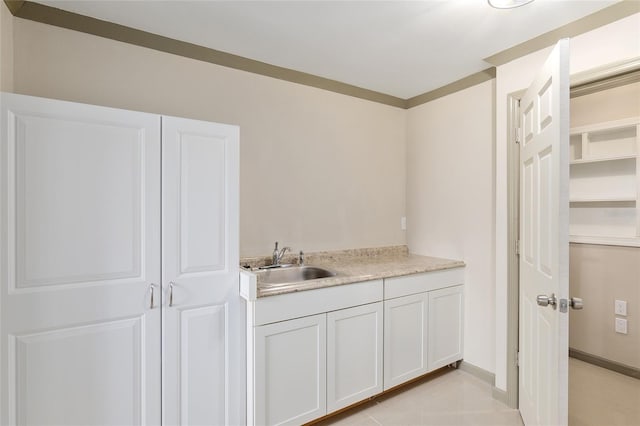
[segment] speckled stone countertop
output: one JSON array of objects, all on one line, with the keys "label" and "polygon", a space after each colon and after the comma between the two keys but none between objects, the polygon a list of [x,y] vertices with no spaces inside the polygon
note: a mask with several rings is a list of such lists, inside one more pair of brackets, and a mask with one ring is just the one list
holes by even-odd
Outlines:
[{"label": "speckled stone countertop", "polygon": [[[261,277],[267,274],[269,270],[262,270],[257,268],[271,263],[271,259],[267,257],[246,258],[241,260],[242,269],[256,274],[258,290],[257,296],[262,297],[321,288],[371,280],[414,274],[461,267],[466,265],[462,261],[409,254],[407,246],[392,246],[379,248],[346,250],[327,252],[320,252],[305,254],[305,266],[316,266],[331,270],[337,274],[333,277],[282,284],[269,284],[261,282]],[[288,255],[283,259],[282,264],[297,263],[298,255]]]}]

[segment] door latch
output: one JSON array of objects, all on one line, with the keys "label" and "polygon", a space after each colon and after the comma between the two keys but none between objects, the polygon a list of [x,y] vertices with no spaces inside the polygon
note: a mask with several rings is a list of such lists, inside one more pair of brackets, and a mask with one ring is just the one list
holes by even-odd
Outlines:
[{"label": "door latch", "polygon": [[555,310],[556,308],[557,300],[554,293],[552,293],[551,296],[542,295],[538,295],[536,299],[538,305],[541,306],[545,306],[545,307],[550,305]]}]

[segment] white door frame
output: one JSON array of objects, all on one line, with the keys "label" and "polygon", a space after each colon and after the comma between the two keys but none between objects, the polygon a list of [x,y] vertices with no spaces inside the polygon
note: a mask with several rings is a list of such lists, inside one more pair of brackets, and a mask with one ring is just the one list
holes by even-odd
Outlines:
[{"label": "white door frame", "polygon": [[[516,246],[519,234],[519,184],[520,180],[519,171],[519,146],[516,142],[519,108],[519,101],[526,91],[524,89],[511,93],[507,97],[507,129],[508,133],[507,142],[507,160],[508,164],[507,177],[507,197],[508,219],[507,241],[508,245],[507,326],[507,382],[506,397],[499,398],[505,401],[511,408],[518,408],[518,373],[517,358],[519,335],[519,257],[516,251]],[[576,74],[571,76],[571,98],[640,81],[640,58],[633,59],[609,64]]]}]

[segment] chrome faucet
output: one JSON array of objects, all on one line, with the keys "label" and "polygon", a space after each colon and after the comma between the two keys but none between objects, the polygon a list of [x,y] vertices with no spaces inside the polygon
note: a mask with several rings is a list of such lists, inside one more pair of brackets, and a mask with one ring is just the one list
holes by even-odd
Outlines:
[{"label": "chrome faucet", "polygon": [[287,250],[291,250],[291,248],[289,247],[283,247],[279,252],[278,249],[278,243],[276,240],[275,245],[275,246],[272,257],[272,265],[280,265],[282,259]]}]

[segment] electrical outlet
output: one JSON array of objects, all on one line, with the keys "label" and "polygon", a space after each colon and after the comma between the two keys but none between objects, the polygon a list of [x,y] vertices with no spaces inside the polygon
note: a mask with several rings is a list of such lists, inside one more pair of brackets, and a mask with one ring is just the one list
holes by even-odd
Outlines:
[{"label": "electrical outlet", "polygon": [[407,229],[406,224],[406,217],[401,217],[401,230],[405,230]]},{"label": "electrical outlet", "polygon": [[627,334],[627,319],[617,318],[615,320],[615,332],[623,334]]},{"label": "electrical outlet", "polygon": [[626,316],[627,316],[627,302],[625,301],[619,300],[615,300],[614,306],[615,314],[615,315]]}]

